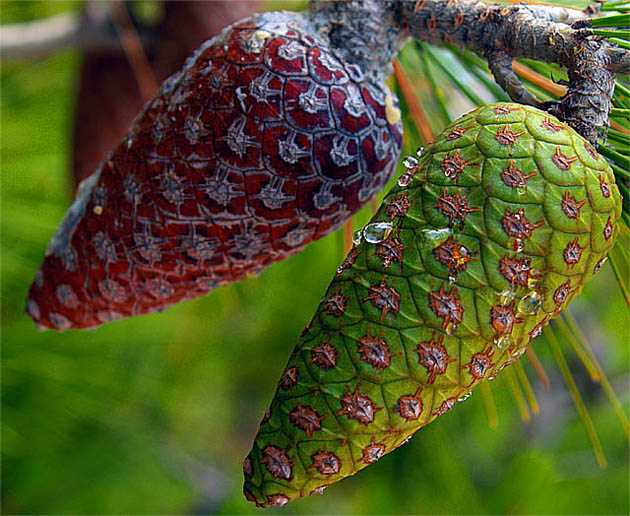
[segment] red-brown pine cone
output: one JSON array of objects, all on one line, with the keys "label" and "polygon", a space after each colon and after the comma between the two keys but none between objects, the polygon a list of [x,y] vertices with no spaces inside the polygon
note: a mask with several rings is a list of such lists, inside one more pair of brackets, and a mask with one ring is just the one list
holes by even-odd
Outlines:
[{"label": "red-brown pine cone", "polygon": [[112,320],[157,310],[206,293],[219,285],[237,281],[295,253],[309,243],[336,229],[383,186],[395,169],[400,150],[402,130],[395,99],[381,79],[339,59],[339,54],[313,32],[306,17],[300,14],[268,13],[243,20],[202,45],[180,73],[168,79],[137,119],[123,142],[109,155],[94,175],[87,179],[52,240],[45,261],[36,276],[27,301],[27,313],[42,327],[64,329],[93,327]]},{"label": "red-brown pine cone", "polygon": [[[129,60],[120,48],[107,53],[101,49],[86,49],[82,52],[80,77],[75,102],[75,118],[73,132],[73,172],[76,185],[93,173],[111,149],[115,147],[125,135],[129,127],[147,99],[143,97]],[[148,44],[146,51],[150,66],[155,78],[161,82],[179,69],[187,57],[210,37],[220,33],[224,27],[252,14],[261,7],[256,0],[217,0],[210,2],[194,0],[161,0],[159,3],[163,13],[159,24],[150,31],[158,36]],[[86,3],[84,8],[89,16],[96,16],[89,13],[93,3]],[[140,24],[139,32],[148,29]]]}]

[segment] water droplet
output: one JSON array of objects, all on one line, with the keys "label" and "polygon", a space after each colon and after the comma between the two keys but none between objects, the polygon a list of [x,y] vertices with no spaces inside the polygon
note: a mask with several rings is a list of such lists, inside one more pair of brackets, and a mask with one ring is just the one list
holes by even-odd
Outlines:
[{"label": "water droplet", "polygon": [[456,333],[458,329],[458,326],[455,324],[449,323],[446,328],[446,332],[448,335],[452,335]]},{"label": "water droplet", "polygon": [[461,402],[465,401],[468,399],[472,396],[472,391],[470,391],[463,396],[457,399],[459,400],[456,401]]},{"label": "water droplet", "polygon": [[418,157],[421,157],[423,154],[425,150],[426,149],[422,146],[420,146],[416,149],[416,153]]},{"label": "water droplet", "polygon": [[521,299],[518,304],[517,311],[525,315],[532,315],[536,313],[542,304],[542,297],[540,293],[536,290],[532,290]]},{"label": "water droplet", "polygon": [[423,235],[430,240],[443,240],[454,233],[451,228],[441,228],[441,229],[433,230],[427,229],[422,231]]},{"label": "water droplet", "polygon": [[450,285],[456,284],[455,283],[457,279],[457,276],[453,275],[449,275],[448,280]]},{"label": "water droplet", "polygon": [[496,346],[501,350],[505,349],[509,346],[511,342],[509,333],[508,335],[498,335],[494,337],[493,341]]},{"label": "water droplet", "polygon": [[518,195],[523,196],[527,194],[527,189],[522,187],[517,187],[517,189],[516,190]]},{"label": "water droplet", "polygon": [[376,244],[381,242],[387,238],[391,232],[393,227],[391,223],[385,222],[378,222],[376,223],[371,223],[365,226],[363,230],[363,236],[368,243]]},{"label": "water droplet", "polygon": [[542,277],[542,275],[539,270],[535,269],[530,269],[527,281],[528,288],[532,289],[536,289],[538,286]]},{"label": "water droplet", "polygon": [[494,381],[496,378],[497,377],[493,375],[489,377],[488,376],[488,381]]},{"label": "water droplet", "polygon": [[352,241],[354,245],[358,245],[361,243],[363,236],[363,230],[358,230],[353,234],[352,239]]},{"label": "water droplet", "polygon": [[408,186],[411,181],[413,177],[409,174],[405,173],[398,178],[397,182],[398,186],[403,187],[404,187]]},{"label": "water droplet", "polygon": [[99,205],[95,205],[93,208],[93,213],[96,215],[101,215],[103,212],[103,207]]},{"label": "water droplet", "polygon": [[410,155],[408,155],[403,159],[402,163],[405,168],[410,169],[411,169],[418,165],[418,159]]}]

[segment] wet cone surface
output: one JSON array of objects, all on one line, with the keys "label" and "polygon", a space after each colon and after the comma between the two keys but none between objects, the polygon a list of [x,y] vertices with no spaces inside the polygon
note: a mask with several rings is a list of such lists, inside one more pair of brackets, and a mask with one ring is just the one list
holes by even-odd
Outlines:
[{"label": "wet cone surface", "polygon": [[27,312],[40,327],[62,329],[91,327],[123,317],[154,311],[209,292],[213,288],[251,275],[301,250],[306,244],[334,230],[382,188],[395,169],[400,150],[402,128],[396,102],[381,78],[364,74],[358,66],[342,62],[327,41],[316,35],[306,16],[299,13],[268,13],[243,20],[203,45],[180,72],[169,79],[136,120],[125,139],[84,183],[54,238],[28,295]]},{"label": "wet cone surface", "polygon": [[261,506],[280,505],[294,498],[306,496],[359,471],[405,442],[411,435],[467,397],[473,388],[516,360],[547,323],[565,309],[600,267],[615,240],[622,201],[610,167],[577,132],[540,110],[516,104],[504,103],[479,108],[450,125],[418,160],[405,158],[407,173],[401,176],[338,270],[315,315],[299,339],[264,418],[252,450],[244,462],[245,497]]}]

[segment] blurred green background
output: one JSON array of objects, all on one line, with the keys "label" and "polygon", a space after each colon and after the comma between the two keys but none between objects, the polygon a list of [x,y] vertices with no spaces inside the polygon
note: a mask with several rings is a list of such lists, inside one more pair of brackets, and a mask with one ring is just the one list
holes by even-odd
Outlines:
[{"label": "blurred green background", "polygon": [[[26,293],[47,244],[72,197],[71,160],[71,129],[80,56],[69,50],[38,61],[5,61],[1,68],[1,154],[2,510],[3,514],[247,514],[261,512],[241,497],[241,461],[247,452],[297,336],[311,316],[343,255],[343,236],[334,234],[307,247],[302,253],[265,271],[260,277],[219,289],[205,297],[156,314],[110,324],[92,331],[38,332],[23,312]],[[544,340],[538,338],[534,345],[551,379],[551,390],[544,390],[527,359],[522,359],[540,403],[540,414],[523,423],[504,378],[491,383],[500,425],[491,430],[479,393],[415,435],[409,444],[384,457],[378,463],[318,495],[265,513],[273,514],[629,514],[628,442],[600,386],[591,382],[577,358],[564,346],[573,374],[590,411],[608,461],[608,468],[600,470],[570,397]],[[605,268],[571,307],[624,405],[628,409],[629,316],[609,265]],[[2,24],[34,19],[79,7],[77,3],[2,1]],[[370,217],[368,209],[354,219],[358,228]],[[408,152],[420,142],[407,141]]]}]

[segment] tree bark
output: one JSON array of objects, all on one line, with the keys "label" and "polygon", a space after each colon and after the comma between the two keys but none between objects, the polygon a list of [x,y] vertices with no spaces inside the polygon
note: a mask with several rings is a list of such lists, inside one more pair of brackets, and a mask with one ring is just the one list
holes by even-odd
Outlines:
[{"label": "tree bark", "polygon": [[[433,43],[451,43],[477,51],[486,57],[497,82],[515,101],[543,108],[568,123],[592,142],[596,144],[601,129],[607,126],[616,73],[630,74],[630,53],[591,33],[585,21],[592,10],[582,11],[553,6],[521,4],[509,5],[494,5],[472,0],[407,0],[399,5],[401,23],[406,24],[411,36]],[[569,80],[567,94],[557,102],[542,103],[520,83],[512,68],[513,58],[526,58],[553,63],[567,68]]]}]

